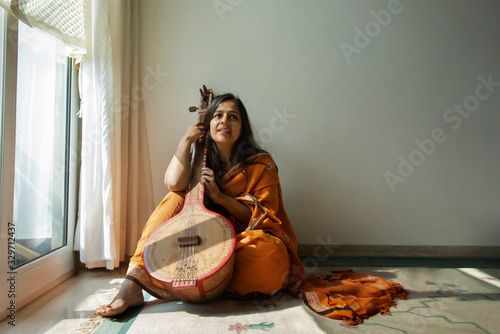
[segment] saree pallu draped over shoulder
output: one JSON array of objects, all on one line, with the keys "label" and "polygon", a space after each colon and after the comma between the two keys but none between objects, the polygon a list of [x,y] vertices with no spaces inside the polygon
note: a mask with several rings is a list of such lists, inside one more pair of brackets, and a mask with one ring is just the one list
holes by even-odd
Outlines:
[{"label": "saree pallu draped over shoulder", "polygon": [[[227,292],[227,296],[246,298],[272,295],[280,290],[284,290],[297,297],[302,298],[307,306],[317,313],[333,319],[342,319],[352,324],[357,324],[369,316],[380,312],[385,313],[395,304],[394,298],[404,299],[406,295],[404,288],[397,283],[373,276],[360,274],[349,271],[338,271],[322,276],[305,275],[303,266],[297,254],[298,244],[294,231],[284,208],[280,184],[276,165],[268,153],[260,153],[248,160],[249,162],[236,165],[222,178],[221,191],[248,206],[252,213],[250,222],[242,222],[231,216],[227,217],[233,225],[237,234],[236,239],[234,272],[232,280]],[[185,192],[170,192],[157,207],[145,226],[135,254],[131,259],[126,279],[131,279],[157,298],[172,300],[177,299],[147,272],[143,260],[143,254],[146,243],[152,232],[165,221],[176,215],[183,209]]]}]

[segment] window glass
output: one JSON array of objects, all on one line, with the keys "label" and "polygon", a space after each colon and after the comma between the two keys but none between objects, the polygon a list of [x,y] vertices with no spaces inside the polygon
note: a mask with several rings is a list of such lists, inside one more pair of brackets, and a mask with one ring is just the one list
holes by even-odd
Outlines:
[{"label": "window glass", "polygon": [[58,41],[19,22],[18,39],[18,66],[16,110],[16,133],[13,219],[16,227],[16,265],[21,265],[46,254],[66,244],[67,170],[68,114],[67,109],[68,59],[63,52],[64,46]]}]

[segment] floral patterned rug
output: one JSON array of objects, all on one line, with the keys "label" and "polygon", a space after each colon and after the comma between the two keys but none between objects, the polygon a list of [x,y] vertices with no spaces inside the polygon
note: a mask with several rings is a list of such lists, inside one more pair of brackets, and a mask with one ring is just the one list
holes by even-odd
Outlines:
[{"label": "floral patterned rug", "polygon": [[[409,292],[408,300],[399,300],[396,308],[391,308],[391,315],[376,315],[366,320],[360,325],[352,326],[342,321],[328,319],[314,313],[298,299],[286,294],[278,295],[270,299],[249,301],[219,300],[203,304],[192,304],[181,302],[162,302],[146,294],[147,303],[142,306],[128,311],[119,318],[99,321],[94,333],[225,333],[229,334],[288,333],[353,333],[406,333],[500,333],[500,316],[495,315],[500,308],[500,268],[491,269],[389,268],[352,268],[357,272],[378,276],[401,283]],[[323,267],[321,273],[327,272]]]}]

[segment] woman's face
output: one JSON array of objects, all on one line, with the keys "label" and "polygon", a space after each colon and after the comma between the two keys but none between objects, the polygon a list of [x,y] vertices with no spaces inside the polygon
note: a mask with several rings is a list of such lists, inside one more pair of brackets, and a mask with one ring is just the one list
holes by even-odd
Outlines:
[{"label": "woman's face", "polygon": [[242,126],[241,115],[236,104],[232,101],[225,101],[220,103],[213,115],[213,117],[210,122],[210,133],[212,138],[219,148],[231,150],[238,139],[240,135]]}]

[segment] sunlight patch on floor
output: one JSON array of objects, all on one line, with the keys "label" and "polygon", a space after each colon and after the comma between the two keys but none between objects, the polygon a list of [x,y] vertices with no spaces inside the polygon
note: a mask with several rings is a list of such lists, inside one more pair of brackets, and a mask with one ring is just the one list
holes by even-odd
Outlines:
[{"label": "sunlight patch on floor", "polygon": [[[471,268],[459,268],[457,269],[465,273],[482,281],[500,288],[500,280],[492,275],[488,273],[486,273],[479,269]],[[496,276],[500,276],[500,275],[496,275]]]}]

